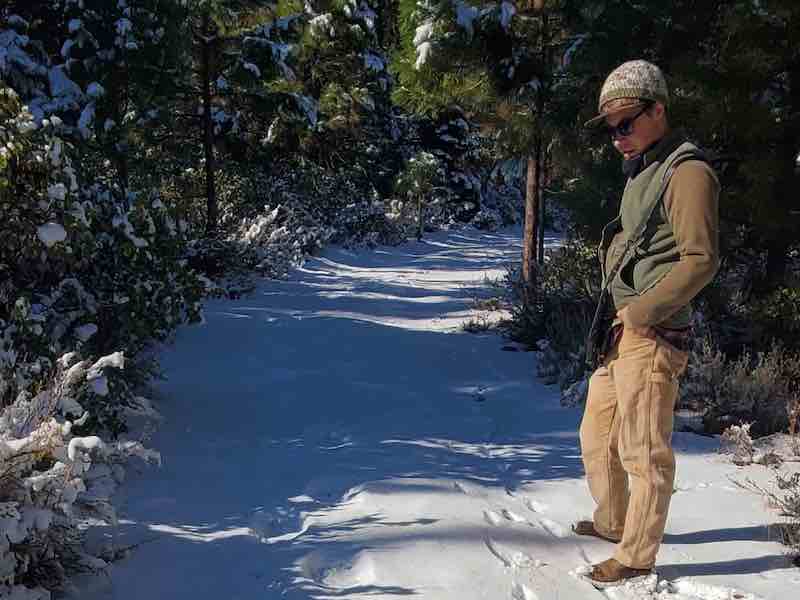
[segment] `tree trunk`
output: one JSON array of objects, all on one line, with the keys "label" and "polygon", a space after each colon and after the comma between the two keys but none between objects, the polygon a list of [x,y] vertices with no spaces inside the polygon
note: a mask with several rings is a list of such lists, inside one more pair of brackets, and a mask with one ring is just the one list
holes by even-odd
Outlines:
[{"label": "tree trunk", "polygon": [[[123,59],[111,75],[112,86],[111,95],[113,99],[113,118],[122,131],[126,130],[123,125],[124,115],[128,112],[130,83],[129,76],[129,66],[127,54],[127,50],[123,50]],[[124,196],[129,188],[129,170],[128,157],[129,151],[127,134],[123,140],[117,138],[112,154],[116,163],[119,182]]]},{"label": "tree trunk", "polygon": [[543,151],[541,161],[541,175],[539,179],[539,196],[540,214],[539,216],[538,261],[541,266],[544,262],[544,251],[545,225],[546,205],[547,201],[545,191],[548,185],[549,167],[549,152]]},{"label": "tree trunk", "polygon": [[423,198],[422,194],[419,194],[417,199],[418,203],[418,223],[417,240],[420,241],[423,239],[424,225],[424,213]]},{"label": "tree trunk", "polygon": [[537,118],[537,132],[535,146],[537,162],[537,200],[540,209],[539,222],[539,237],[538,258],[540,266],[544,261],[544,242],[545,212],[544,186],[546,185],[546,165],[549,146],[544,146],[542,124],[545,112],[545,105],[547,100],[545,93],[547,89],[546,82],[549,78],[552,67],[550,58],[551,42],[548,13],[544,9],[544,1],[537,1],[538,9],[542,11],[541,54],[542,62],[545,67],[537,94],[536,100]]},{"label": "tree trunk", "polygon": [[536,262],[538,205],[538,181],[539,153],[540,143],[537,138],[534,150],[534,154],[528,158],[527,168],[526,187],[525,216],[523,242],[522,271],[522,282],[525,288],[526,295],[534,288],[536,279]]},{"label": "tree trunk", "polygon": [[776,154],[781,163],[780,171],[774,186],[774,209],[769,216],[770,225],[766,242],[766,290],[770,291],[786,284],[788,275],[789,257],[789,250],[796,241],[796,215],[792,212],[796,205],[797,185],[800,181],[797,171],[798,148],[800,150],[800,117],[795,116],[800,108],[800,59],[790,65],[788,72],[790,95],[789,112],[792,116],[782,126],[783,130]]},{"label": "tree trunk", "polygon": [[215,186],[215,172],[213,138],[213,125],[211,111],[211,54],[212,50],[210,38],[212,34],[209,14],[206,11],[203,15],[201,42],[201,70],[203,101],[204,148],[205,164],[207,212],[206,231],[207,235],[213,234],[216,230],[218,225],[218,209]]}]

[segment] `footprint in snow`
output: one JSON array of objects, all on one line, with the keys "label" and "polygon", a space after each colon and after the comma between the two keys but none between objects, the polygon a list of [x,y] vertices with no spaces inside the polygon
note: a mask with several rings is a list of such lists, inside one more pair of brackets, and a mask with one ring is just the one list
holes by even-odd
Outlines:
[{"label": "footprint in snow", "polygon": [[545,504],[536,500],[529,498],[525,498],[525,504],[528,509],[535,513],[543,513],[548,510],[548,506]]},{"label": "footprint in snow", "polygon": [[250,531],[261,542],[271,544],[283,541],[291,541],[306,532],[311,525],[312,519],[308,517],[306,511],[299,511],[291,507],[276,507],[272,510],[259,510],[252,515],[250,523]]},{"label": "footprint in snow", "polygon": [[504,567],[509,568],[529,568],[540,567],[545,564],[540,560],[533,559],[531,556],[519,550],[504,546],[487,537],[484,541],[487,548],[492,555],[499,560]]},{"label": "footprint in snow", "polygon": [[493,526],[498,526],[502,521],[502,517],[497,513],[491,510],[486,509],[483,513],[485,521],[489,524]]},{"label": "footprint in snow", "polygon": [[520,583],[514,583],[512,587],[512,591],[511,596],[512,600],[539,600],[538,595],[532,590],[525,585]]},{"label": "footprint in snow", "polygon": [[525,523],[527,522],[525,518],[507,509],[503,509],[501,512],[503,517],[508,520],[518,523]]},{"label": "footprint in snow", "polygon": [[373,585],[378,579],[375,562],[371,554],[365,550],[360,550],[353,552],[334,552],[322,550],[317,550],[303,557],[298,564],[302,576],[328,588],[341,589],[359,586]]},{"label": "footprint in snow", "polygon": [[469,495],[469,491],[466,489],[464,485],[459,482],[454,482],[453,486],[457,491],[462,493],[466,495]]},{"label": "footprint in snow", "polygon": [[453,488],[457,491],[466,495],[471,496],[482,498],[488,496],[486,489],[476,485],[465,482],[457,481],[453,483]]},{"label": "footprint in snow", "polygon": [[558,538],[563,538],[567,536],[568,532],[565,527],[555,521],[545,517],[541,517],[539,520],[540,525],[551,535]]}]

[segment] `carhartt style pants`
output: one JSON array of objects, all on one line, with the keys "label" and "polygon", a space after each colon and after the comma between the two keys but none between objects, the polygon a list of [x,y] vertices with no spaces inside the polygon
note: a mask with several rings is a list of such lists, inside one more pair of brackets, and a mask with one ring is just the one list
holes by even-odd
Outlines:
[{"label": "carhartt style pants", "polygon": [[582,455],[590,491],[597,505],[594,515],[594,527],[600,534],[620,541],[614,556],[620,563],[633,568],[652,568],[663,536],[674,483],[675,461],[671,445],[674,407],[678,391],[678,378],[686,369],[688,354],[657,337],[646,337],[626,329],[619,342],[590,379],[588,396],[580,431]]}]

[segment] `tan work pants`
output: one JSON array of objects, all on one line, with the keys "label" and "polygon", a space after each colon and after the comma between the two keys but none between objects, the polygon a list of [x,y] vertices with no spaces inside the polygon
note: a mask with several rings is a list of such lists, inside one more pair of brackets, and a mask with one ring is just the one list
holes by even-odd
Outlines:
[{"label": "tan work pants", "polygon": [[633,568],[652,568],[663,537],[674,482],[675,460],[671,445],[674,407],[678,391],[678,378],[686,368],[688,355],[651,333],[646,336],[626,329],[619,342],[590,379],[588,396],[580,430],[582,455],[590,491],[597,505],[594,515],[594,526],[600,534],[620,541],[614,556],[620,563]]}]

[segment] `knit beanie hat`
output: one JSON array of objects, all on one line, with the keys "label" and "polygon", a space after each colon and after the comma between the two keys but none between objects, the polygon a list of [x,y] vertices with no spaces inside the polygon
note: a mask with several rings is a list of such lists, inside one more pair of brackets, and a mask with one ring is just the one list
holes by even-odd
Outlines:
[{"label": "knit beanie hat", "polygon": [[669,101],[669,93],[664,76],[660,68],[653,64],[643,60],[635,60],[624,63],[614,70],[607,78],[602,88],[598,104],[599,114],[584,125],[588,127],[595,126],[602,122],[610,115],[633,106],[641,105],[643,101],[660,102],[666,106]]}]

